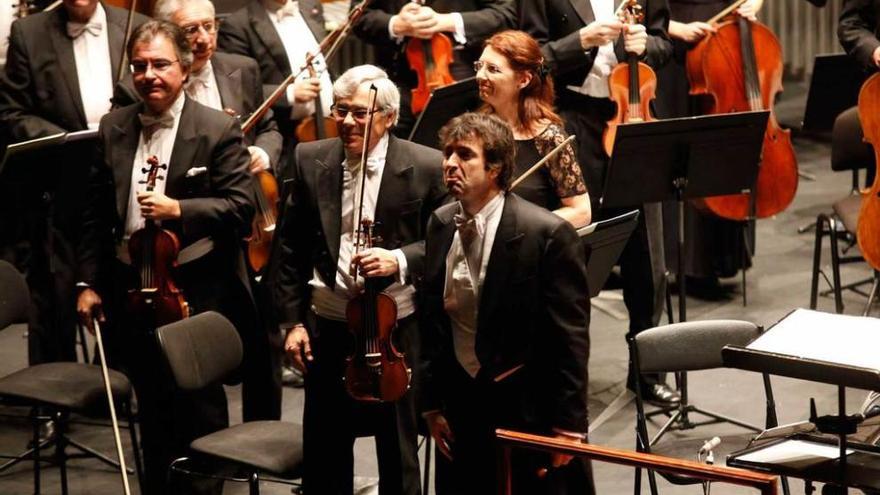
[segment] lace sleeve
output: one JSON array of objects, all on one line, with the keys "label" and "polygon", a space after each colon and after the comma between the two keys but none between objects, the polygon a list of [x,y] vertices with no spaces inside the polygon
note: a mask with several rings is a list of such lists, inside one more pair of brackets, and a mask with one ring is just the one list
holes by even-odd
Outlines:
[{"label": "lace sleeve", "polygon": [[[582,172],[577,160],[574,144],[568,144],[563,150],[547,163],[550,177],[559,198],[566,198],[586,193],[587,189],[583,179]],[[565,140],[568,136],[564,129],[555,124],[550,124],[542,133],[535,138],[536,147],[542,156],[546,155]]]}]

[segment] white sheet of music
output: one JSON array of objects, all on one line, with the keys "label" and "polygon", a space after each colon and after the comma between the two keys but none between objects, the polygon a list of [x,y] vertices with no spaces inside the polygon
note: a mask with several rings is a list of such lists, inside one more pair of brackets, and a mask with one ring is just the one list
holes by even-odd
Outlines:
[{"label": "white sheet of music", "polygon": [[874,318],[834,314],[804,309],[797,309],[748,346],[749,349],[790,355],[798,357],[872,369],[880,369],[880,319]]},{"label": "white sheet of music", "polygon": [[[737,457],[738,461],[761,463],[772,463],[777,464],[796,463],[801,467],[821,463],[827,460],[840,458],[840,451],[838,446],[797,440],[787,440],[768,447]],[[846,449],[847,456],[853,453],[852,449]]]}]

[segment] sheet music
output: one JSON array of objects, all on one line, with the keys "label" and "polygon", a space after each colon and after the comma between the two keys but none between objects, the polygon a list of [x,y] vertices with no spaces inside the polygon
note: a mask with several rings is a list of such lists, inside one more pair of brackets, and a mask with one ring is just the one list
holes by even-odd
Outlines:
[{"label": "sheet music", "polygon": [[880,319],[827,313],[804,309],[797,309],[748,346],[749,349],[790,355],[798,357],[872,369],[880,369]]},{"label": "sheet music", "polygon": [[[801,468],[811,464],[816,464],[840,458],[838,446],[809,442],[801,440],[787,440],[753,452],[737,457],[739,461],[770,464],[784,464],[797,463]],[[853,453],[852,449],[846,449],[847,456]]]}]

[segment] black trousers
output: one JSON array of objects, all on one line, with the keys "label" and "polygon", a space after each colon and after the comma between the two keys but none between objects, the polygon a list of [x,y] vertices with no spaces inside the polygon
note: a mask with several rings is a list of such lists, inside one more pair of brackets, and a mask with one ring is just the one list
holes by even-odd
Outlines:
[{"label": "black trousers", "polygon": [[[606,219],[623,213],[629,209],[602,209],[599,205],[608,164],[608,158],[603,148],[602,137],[607,122],[615,113],[614,104],[608,99],[585,96],[560,87],[559,108],[569,133],[577,136],[578,148],[578,158],[590,195],[595,220]],[[628,337],[657,325],[656,296],[644,209],[640,208],[639,224],[631,236],[618,261],[623,281],[623,296],[630,320]],[[662,381],[662,375],[645,375],[642,382],[651,385]],[[630,362],[627,381],[629,388],[634,388],[635,378],[632,363]]]},{"label": "black trousers", "polygon": [[[314,359],[309,365],[305,378],[305,401],[303,422],[305,467],[303,476],[304,492],[310,494],[352,495],[354,461],[352,449],[357,436],[375,435],[380,480],[379,491],[380,495],[420,495],[420,482],[417,449],[417,418],[415,396],[417,390],[411,389],[398,402],[377,404],[356,401],[347,394],[343,379],[351,338],[346,324],[313,315],[308,325]],[[416,372],[412,359],[418,355],[418,328],[416,318],[412,316],[398,321],[395,337],[397,348],[406,354],[407,363]]]}]

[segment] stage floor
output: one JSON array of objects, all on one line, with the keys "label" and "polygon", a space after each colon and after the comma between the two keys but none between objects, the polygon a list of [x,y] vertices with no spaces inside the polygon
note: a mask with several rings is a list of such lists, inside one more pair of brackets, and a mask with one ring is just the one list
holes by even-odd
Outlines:
[{"label": "stage floor", "polygon": [[[844,196],[850,188],[850,173],[832,173],[829,164],[830,149],[826,141],[796,137],[795,142],[800,169],[816,177],[815,181],[801,180],[796,200],[783,214],[757,222],[757,251],[747,275],[748,305],[743,307],[740,277],[723,281],[730,297],[708,302],[694,297],[688,299],[688,320],[720,318],[744,319],[768,326],[796,307],[808,307],[814,233],[797,234],[798,227],[812,222],[819,212],[829,211],[832,202]],[[624,339],[627,323],[593,308],[591,331],[592,349],[590,363],[590,416],[595,421],[610,404],[621,407],[591,433],[591,441],[595,444],[634,449],[635,406],[623,389],[628,357]],[[757,424],[763,423],[763,397],[759,375],[737,369],[690,375],[692,401],[708,409],[737,416]],[[836,391],[833,387],[783,378],[773,378],[780,423],[787,423],[807,419],[809,398],[815,397],[821,414],[836,411]],[[69,466],[70,493],[92,495],[117,494],[122,493],[118,473],[94,460],[72,460]],[[594,463],[597,491],[601,495],[629,494],[633,491],[633,469]],[[23,327],[0,333],[0,374],[11,372],[26,365],[26,344]],[[360,439],[356,446],[356,472],[362,493],[379,493],[375,486],[377,473],[372,439]],[[23,420],[3,418],[0,427],[0,453],[11,453],[25,449],[30,429]],[[0,474],[0,495],[32,494],[32,474],[28,462]],[[108,454],[115,455],[110,431],[104,428],[77,426],[71,436]],[[782,122],[797,123],[802,112],[803,88],[791,83],[786,88],[795,94],[784,101],[779,111]],[[303,390],[285,387],[284,395],[284,420],[301,421]],[[61,493],[57,468],[46,467],[43,476],[43,493]],[[843,281],[852,281],[869,276],[870,272],[863,263],[843,267]],[[237,387],[227,389],[233,422],[240,421],[240,394]],[[861,314],[865,300],[852,294],[845,294],[846,314]],[[700,493],[699,486],[675,487],[660,479],[660,491],[669,494]],[[848,412],[855,413],[866,393],[853,390],[848,393]],[[265,484],[263,494],[290,494],[290,487]],[[715,485],[712,492],[718,495],[745,492],[735,487]],[[611,299],[601,303],[625,315],[623,301]],[[227,484],[226,494],[247,494],[243,485]],[[700,435],[705,438],[728,431],[722,427],[709,427]],[[832,311],[833,304],[829,298],[820,299],[820,310]],[[792,493],[803,493],[803,484],[792,480]],[[14,409],[2,409],[0,413],[22,414]]]}]

